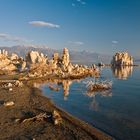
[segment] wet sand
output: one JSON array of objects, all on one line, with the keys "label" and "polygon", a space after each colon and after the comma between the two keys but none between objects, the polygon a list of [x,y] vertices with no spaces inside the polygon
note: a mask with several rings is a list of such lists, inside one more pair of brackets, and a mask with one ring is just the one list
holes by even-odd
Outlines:
[{"label": "wet sand", "polygon": [[[47,97],[43,96],[42,92],[38,88],[30,87],[31,86],[24,85],[23,87],[17,88],[13,88],[13,92],[5,89],[0,89],[0,140],[60,140],[108,140],[112,139],[112,138],[99,130],[80,120],[74,117],[61,109],[60,109],[53,104]],[[44,121],[40,121],[20,122],[16,122],[17,119],[23,119],[32,117],[37,115],[41,113],[46,113],[50,114],[55,110],[59,111],[60,115],[61,115],[63,120],[61,125],[59,126],[55,126],[53,122],[54,121],[48,120]],[[12,106],[7,107],[3,105],[3,103],[9,101],[13,101],[15,104]]]}]

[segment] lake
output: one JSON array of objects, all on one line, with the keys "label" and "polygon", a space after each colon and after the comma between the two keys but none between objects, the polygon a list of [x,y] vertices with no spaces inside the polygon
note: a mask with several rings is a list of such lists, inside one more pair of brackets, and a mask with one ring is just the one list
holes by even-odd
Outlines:
[{"label": "lake", "polygon": [[[111,80],[113,84],[112,85],[112,89],[107,91],[99,92],[87,92],[87,88],[85,82],[86,81],[91,80],[91,78],[87,78],[82,80],[75,81],[63,80],[64,81],[49,82],[41,86],[41,88],[46,96],[53,100],[56,105],[62,108],[73,115],[96,127],[112,136],[117,139],[124,140],[140,140],[140,67],[124,67],[117,69],[112,69],[109,67],[105,67],[101,69],[101,77],[97,81],[104,80]],[[55,91],[51,89],[52,84],[56,89]]]}]

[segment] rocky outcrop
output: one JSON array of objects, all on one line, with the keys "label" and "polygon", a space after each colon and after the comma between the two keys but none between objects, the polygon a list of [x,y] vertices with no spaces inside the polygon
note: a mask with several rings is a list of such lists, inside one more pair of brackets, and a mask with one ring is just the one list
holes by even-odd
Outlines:
[{"label": "rocky outcrop", "polygon": [[13,71],[17,69],[16,67],[12,62],[12,61],[8,56],[8,52],[5,50],[0,50],[0,70],[7,71]]},{"label": "rocky outcrop", "polygon": [[12,54],[10,58],[11,61],[16,60],[20,59],[19,58],[17,54],[13,53]]},{"label": "rocky outcrop", "polygon": [[112,66],[132,66],[133,64],[133,57],[131,56],[126,52],[120,52],[122,53],[117,53],[114,55],[112,60],[111,63]]},{"label": "rocky outcrop", "polygon": [[70,62],[69,53],[68,49],[66,48],[64,48],[63,51],[62,59],[62,63],[66,68],[68,66]]},{"label": "rocky outcrop", "polygon": [[44,65],[47,61],[47,56],[46,56],[42,53],[40,53],[36,51],[30,51],[32,52],[28,52],[26,56],[26,60],[28,64],[33,64],[40,63],[44,63]]},{"label": "rocky outcrop", "polygon": [[26,62],[24,61],[21,62],[20,71],[22,71],[26,70]]},{"label": "rocky outcrop", "polygon": [[8,56],[8,51],[7,51],[3,49],[4,50],[0,50],[0,56],[4,55],[2,56]]},{"label": "rocky outcrop", "polygon": [[5,73],[9,72],[7,73],[14,71],[24,70],[26,67],[26,63],[23,58],[18,56],[18,55],[14,53],[10,56],[6,50],[0,50],[0,70],[3,71],[4,71],[4,73]]},{"label": "rocky outcrop", "polygon": [[74,79],[81,78],[84,76],[97,76],[99,73],[98,69],[95,67],[89,67],[81,65],[75,64],[75,65],[70,62],[69,52],[67,48],[64,48],[63,50],[62,57],[59,57],[59,54],[55,52],[51,59],[49,59],[42,53],[40,53],[36,51],[32,51],[28,52],[25,58],[25,60],[21,57],[20,57],[16,54],[13,53],[11,56],[9,56],[7,51],[4,50],[0,51],[0,70],[2,70],[1,74],[3,74],[3,71],[6,71],[23,72],[27,70],[27,75],[24,77],[25,79],[37,77],[41,77],[49,75],[55,76],[61,78],[70,78]]}]

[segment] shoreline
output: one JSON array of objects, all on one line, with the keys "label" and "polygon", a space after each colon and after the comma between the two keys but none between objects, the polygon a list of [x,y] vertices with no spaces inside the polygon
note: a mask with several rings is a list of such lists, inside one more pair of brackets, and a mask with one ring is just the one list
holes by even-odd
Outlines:
[{"label": "shoreline", "polygon": [[88,134],[92,136],[96,136],[98,140],[102,139],[107,140],[105,139],[110,140],[114,139],[113,138],[113,137],[99,129],[80,119],[73,115],[69,113],[60,107],[57,106],[51,99],[44,95],[42,89],[41,91],[41,95],[46,98],[47,98],[48,101],[49,99],[53,107],[61,113],[62,117],[66,119],[76,126],[80,127],[82,129],[88,133]]},{"label": "shoreline", "polygon": [[[89,139],[96,140],[109,140],[113,139],[112,137],[98,129],[83,121],[70,114],[54,104],[51,99],[43,95],[43,91],[30,85],[30,86],[26,83],[23,87],[19,88],[15,87],[12,91],[8,91],[5,89],[1,89],[0,92],[0,109],[1,113],[0,118],[0,131],[1,129],[0,139],[6,140],[15,139],[23,139],[28,140],[33,139],[37,140],[44,139],[68,139],[86,139],[91,140]],[[56,126],[51,122],[39,121],[23,123],[18,123],[14,122],[18,119],[27,118],[33,117],[43,112],[51,113],[54,111],[52,110],[57,110],[60,114],[62,118],[63,122],[61,126]],[[15,103],[13,106],[7,107],[3,105],[4,104],[2,103],[7,101],[12,101]]]}]

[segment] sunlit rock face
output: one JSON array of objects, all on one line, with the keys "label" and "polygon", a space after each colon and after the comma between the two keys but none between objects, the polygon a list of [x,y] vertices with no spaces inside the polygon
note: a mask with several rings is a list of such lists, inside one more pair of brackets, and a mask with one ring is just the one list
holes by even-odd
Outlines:
[{"label": "sunlit rock face", "polygon": [[10,56],[11,61],[16,60],[19,58],[17,54],[13,53],[12,52],[11,58]]},{"label": "sunlit rock face", "polygon": [[111,63],[112,66],[132,66],[133,64],[133,57],[126,52],[120,52],[122,53],[117,53],[114,55],[112,60]]},{"label": "sunlit rock face", "polygon": [[130,76],[132,75],[133,70],[133,66],[124,66],[120,67],[112,67],[112,69],[113,75],[119,79],[125,80]]},{"label": "sunlit rock face", "polygon": [[58,53],[54,53],[53,55],[53,59],[54,63],[56,63],[57,64],[59,60],[59,54]]},{"label": "sunlit rock face", "polygon": [[49,63],[50,67],[53,67],[51,68],[56,69],[58,66],[60,58],[59,59],[59,54],[58,53],[54,53],[53,55],[53,59],[48,61],[50,62]]},{"label": "sunlit rock face", "polygon": [[18,55],[14,53],[11,55],[10,56],[6,50],[0,50],[0,70],[1,70],[7,73],[7,72],[16,71],[24,70],[26,67],[26,63],[23,58],[18,56]]},{"label": "sunlit rock face", "polygon": [[62,62],[65,67],[67,67],[68,66],[70,62],[69,53],[68,49],[66,48],[63,49]]},{"label": "sunlit rock face", "polygon": [[[54,53],[51,59],[48,59],[44,54],[34,51],[29,52],[27,53],[25,61],[27,65],[29,72],[27,75],[27,78],[34,77],[41,77],[49,75],[51,75],[64,78],[79,78],[83,76],[92,76],[99,75],[99,72],[97,68],[95,67],[90,67],[79,65],[75,65],[70,62],[70,58],[68,49],[66,48],[63,49],[62,58],[61,56],[60,58],[58,53]],[[24,64],[23,66],[25,66]]]},{"label": "sunlit rock face", "polygon": [[8,52],[5,50],[0,50],[0,70],[6,71],[4,70],[8,71],[12,71],[17,70],[17,68],[14,64],[10,58],[9,56],[8,58]]},{"label": "sunlit rock face", "polygon": [[3,49],[4,50],[0,50],[0,57],[4,56],[8,56],[8,51],[7,51]]},{"label": "sunlit rock face", "polygon": [[20,71],[24,71],[26,68],[26,63],[27,62],[23,61],[19,64],[21,64]]},{"label": "sunlit rock face", "polygon": [[36,51],[30,51],[32,52],[28,52],[26,56],[26,60],[28,64],[32,64],[41,63],[46,63],[47,61],[47,56],[46,56],[42,53],[40,53]]}]

